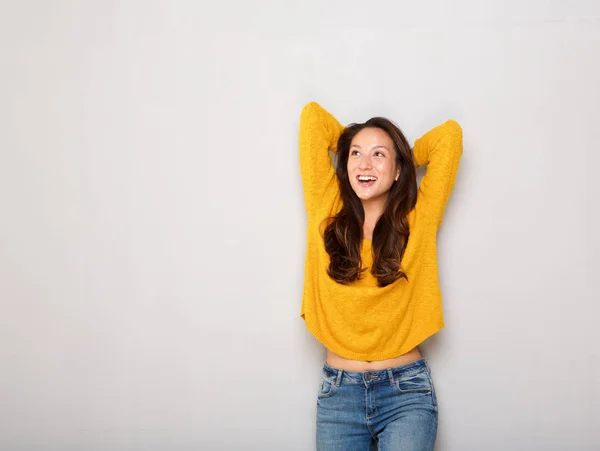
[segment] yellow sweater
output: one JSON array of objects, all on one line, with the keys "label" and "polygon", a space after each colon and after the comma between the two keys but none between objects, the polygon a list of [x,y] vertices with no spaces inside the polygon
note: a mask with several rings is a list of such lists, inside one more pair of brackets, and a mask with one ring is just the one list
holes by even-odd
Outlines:
[{"label": "yellow sweater", "polygon": [[462,152],[462,131],[458,123],[451,120],[431,130],[414,143],[414,158],[417,166],[427,165],[426,173],[421,180],[415,208],[408,215],[410,235],[402,262],[402,268],[408,276],[382,288],[377,287],[377,281],[369,271],[372,263],[371,242],[364,239],[361,252],[363,267],[370,268],[363,273],[362,279],[350,285],[337,284],[326,273],[329,262],[319,227],[323,219],[334,215],[342,208],[337,179],[328,151],[334,151],[343,126],[330,114],[317,103],[311,102],[303,108],[300,121],[299,144],[301,169],[308,222],[304,288],[301,313],[310,332],[328,349],[345,358],[366,361],[382,360],[396,357],[411,350],[443,327],[442,298],[438,280],[436,237],[448,199],[453,188]]}]

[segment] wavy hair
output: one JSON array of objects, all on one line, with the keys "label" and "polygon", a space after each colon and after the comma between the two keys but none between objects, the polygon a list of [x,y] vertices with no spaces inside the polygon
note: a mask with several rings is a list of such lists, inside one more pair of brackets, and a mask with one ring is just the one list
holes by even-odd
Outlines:
[{"label": "wavy hair", "polygon": [[379,128],[386,132],[394,143],[396,166],[401,170],[398,179],[391,186],[384,210],[373,231],[372,249],[373,255],[372,275],[377,278],[379,287],[386,286],[401,278],[408,279],[401,267],[401,263],[410,233],[407,216],[416,204],[417,188],[415,166],[412,150],[401,130],[390,120],[380,117],[374,117],[364,123],[352,124],[345,128],[338,139],[336,171],[341,198],[343,205],[339,213],[329,219],[323,237],[326,250],[330,257],[330,262],[327,272],[332,279],[341,284],[349,284],[360,279],[366,268],[362,268],[361,249],[363,238],[364,210],[361,202],[351,186],[347,168],[351,142],[356,134],[366,128]]}]

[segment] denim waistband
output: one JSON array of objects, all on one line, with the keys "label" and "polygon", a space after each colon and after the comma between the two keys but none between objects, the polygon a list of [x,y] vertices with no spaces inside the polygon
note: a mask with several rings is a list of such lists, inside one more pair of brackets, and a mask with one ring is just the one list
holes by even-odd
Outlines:
[{"label": "denim waistband", "polygon": [[411,376],[425,370],[429,371],[429,367],[424,357],[410,363],[396,367],[379,370],[372,370],[361,372],[355,372],[331,367],[325,362],[323,369],[323,375],[334,382],[338,386],[343,383],[350,384],[370,384],[388,381],[393,384],[395,379]]}]

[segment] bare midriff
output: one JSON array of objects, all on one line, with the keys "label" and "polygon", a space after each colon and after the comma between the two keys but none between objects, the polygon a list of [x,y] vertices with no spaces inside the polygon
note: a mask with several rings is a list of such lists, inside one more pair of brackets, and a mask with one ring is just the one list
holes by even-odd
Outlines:
[{"label": "bare midriff", "polygon": [[401,366],[412,362],[421,359],[422,356],[417,346],[410,351],[397,357],[389,359],[377,361],[363,361],[347,359],[340,356],[327,349],[326,361],[328,365],[333,368],[346,370],[347,371],[360,372],[374,370],[379,370]]}]

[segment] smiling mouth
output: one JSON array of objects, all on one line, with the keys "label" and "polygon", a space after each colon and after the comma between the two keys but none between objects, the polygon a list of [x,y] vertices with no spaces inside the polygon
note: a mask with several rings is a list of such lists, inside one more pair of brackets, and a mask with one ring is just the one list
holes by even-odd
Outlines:
[{"label": "smiling mouth", "polygon": [[373,185],[376,181],[378,177],[372,176],[366,176],[358,175],[357,178],[358,182],[361,187],[369,187]]}]

